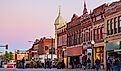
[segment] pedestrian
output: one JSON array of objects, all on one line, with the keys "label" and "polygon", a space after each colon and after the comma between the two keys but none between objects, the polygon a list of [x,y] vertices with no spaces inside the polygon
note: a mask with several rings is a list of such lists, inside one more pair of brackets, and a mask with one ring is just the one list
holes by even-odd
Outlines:
[{"label": "pedestrian", "polygon": [[51,69],[52,65],[52,61],[50,59],[48,62],[48,68]]},{"label": "pedestrian", "polygon": [[112,61],[109,56],[106,62],[107,70],[107,71],[111,71],[112,67]]},{"label": "pedestrian", "polygon": [[63,60],[61,63],[62,65],[62,69],[66,68],[65,67],[65,64]]},{"label": "pedestrian", "polygon": [[74,61],[71,62],[72,68],[73,70],[74,68]]},{"label": "pedestrian", "polygon": [[85,54],[82,58],[82,63],[84,70],[86,69],[87,65],[87,56]]},{"label": "pedestrian", "polygon": [[23,56],[22,62],[23,70],[24,68],[25,60]]},{"label": "pedestrian", "polygon": [[89,70],[91,67],[91,61],[89,57],[87,60],[87,66]]},{"label": "pedestrian", "polygon": [[114,68],[114,71],[120,71],[120,61],[116,58],[113,64]]},{"label": "pedestrian", "polygon": [[95,60],[96,70],[97,71],[99,71],[100,65],[100,60],[98,58]]}]

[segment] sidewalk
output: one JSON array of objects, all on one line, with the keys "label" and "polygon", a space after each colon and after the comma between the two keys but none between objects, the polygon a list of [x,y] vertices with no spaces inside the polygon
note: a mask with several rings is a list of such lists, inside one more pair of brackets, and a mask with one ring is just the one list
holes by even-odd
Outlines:
[{"label": "sidewalk", "polygon": [[[64,69],[67,71],[96,71],[96,69],[85,69],[85,70],[81,68],[77,68],[73,69]],[[107,71],[104,69],[99,69],[99,71]]]}]

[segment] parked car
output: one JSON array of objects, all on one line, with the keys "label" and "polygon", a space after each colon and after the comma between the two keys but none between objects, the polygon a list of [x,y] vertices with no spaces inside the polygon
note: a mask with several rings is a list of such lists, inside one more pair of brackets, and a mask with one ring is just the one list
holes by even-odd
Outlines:
[{"label": "parked car", "polygon": [[9,68],[16,68],[16,62],[13,60],[12,59],[9,63],[8,62],[6,67]]}]

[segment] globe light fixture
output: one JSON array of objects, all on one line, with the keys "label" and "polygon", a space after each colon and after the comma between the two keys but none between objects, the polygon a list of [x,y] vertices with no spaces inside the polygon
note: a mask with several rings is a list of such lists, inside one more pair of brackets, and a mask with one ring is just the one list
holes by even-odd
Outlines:
[{"label": "globe light fixture", "polygon": [[63,51],[65,51],[65,48],[63,48]]},{"label": "globe light fixture", "polygon": [[94,46],[95,43],[93,39],[91,42],[91,44],[93,44]]},{"label": "globe light fixture", "polygon": [[47,56],[49,54],[47,51]]}]

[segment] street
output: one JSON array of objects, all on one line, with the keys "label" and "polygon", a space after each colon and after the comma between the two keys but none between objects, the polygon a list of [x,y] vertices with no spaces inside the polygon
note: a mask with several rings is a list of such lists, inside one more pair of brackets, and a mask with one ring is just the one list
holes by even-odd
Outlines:
[{"label": "street", "polygon": [[[76,69],[9,69],[1,68],[0,71],[96,71],[94,69],[88,70]],[[103,71],[105,70],[101,70],[99,71]]]}]

